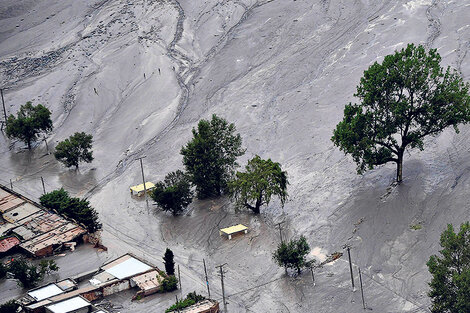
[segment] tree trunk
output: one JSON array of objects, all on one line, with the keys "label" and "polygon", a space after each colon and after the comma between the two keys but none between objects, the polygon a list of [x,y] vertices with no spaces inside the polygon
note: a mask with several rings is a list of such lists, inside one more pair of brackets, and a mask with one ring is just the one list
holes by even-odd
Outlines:
[{"label": "tree trunk", "polygon": [[301,268],[299,267],[297,267],[297,272],[299,276],[301,273]]},{"label": "tree trunk", "polygon": [[254,210],[253,210],[255,214],[260,214],[260,212],[261,202],[262,202],[260,198],[258,198],[255,205]]},{"label": "tree trunk", "polygon": [[28,140],[27,143],[28,149],[31,150],[31,141]]},{"label": "tree trunk", "polygon": [[397,157],[398,158],[397,165],[397,175],[396,179],[397,183],[401,183],[402,181],[402,177],[403,161],[403,157],[404,151],[399,149]]}]

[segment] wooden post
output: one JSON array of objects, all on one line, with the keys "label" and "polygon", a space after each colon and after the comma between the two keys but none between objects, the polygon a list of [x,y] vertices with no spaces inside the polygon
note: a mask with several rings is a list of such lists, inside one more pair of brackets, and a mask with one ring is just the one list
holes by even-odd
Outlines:
[{"label": "wooden post", "polygon": [[4,115],[5,121],[5,126],[7,122],[7,117],[5,105],[3,93],[3,89],[0,89],[1,96],[2,100]]},{"label": "wooden post", "polygon": [[11,178],[10,181],[11,190],[13,190],[13,186]]},{"label": "wooden post", "polygon": [[223,274],[224,274],[223,270],[223,266],[227,264],[223,264],[223,265],[216,266],[220,269],[221,280],[222,294],[223,297],[224,313],[227,313],[227,308],[225,296],[224,283],[224,278]]},{"label": "wooden post", "polygon": [[177,267],[178,271],[178,278],[181,292],[182,294],[181,276],[180,278],[180,267],[179,264]]}]

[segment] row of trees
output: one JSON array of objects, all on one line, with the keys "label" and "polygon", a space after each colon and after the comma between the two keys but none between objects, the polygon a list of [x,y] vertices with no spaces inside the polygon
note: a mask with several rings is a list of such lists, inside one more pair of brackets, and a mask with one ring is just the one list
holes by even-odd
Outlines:
[{"label": "row of trees", "polygon": [[96,232],[96,231],[101,229],[102,225],[99,221],[98,214],[94,208],[90,206],[89,200],[74,197],[70,197],[69,193],[62,188],[57,190],[47,193],[40,197],[40,202],[43,206],[56,212],[61,215],[72,219],[85,226],[90,233]]},{"label": "row of trees", "polygon": [[235,168],[238,167],[237,158],[243,155],[245,151],[242,147],[242,140],[240,134],[236,134],[236,129],[234,123],[229,123],[223,118],[213,115],[211,120],[200,120],[196,128],[192,130],[193,137],[181,150],[182,157],[186,172],[179,170],[168,174],[162,182],[158,182],[154,191],[151,196],[163,210],[169,211],[174,215],[181,213],[192,201],[194,194],[192,186],[194,186],[198,198],[203,199],[211,197],[217,197],[226,194],[230,195],[240,207],[251,209],[255,214],[259,214],[261,206],[268,205],[273,196],[278,196],[283,206],[287,198],[287,173],[281,169],[280,164],[269,159],[265,160],[256,155],[253,159],[249,160],[244,172],[235,172]]},{"label": "row of trees", "polygon": [[[31,149],[31,144],[39,138],[40,133],[47,133],[53,130],[53,124],[51,118],[51,112],[44,106],[40,104],[34,106],[30,101],[22,105],[17,113],[17,116],[11,115],[7,118],[6,127],[6,133],[9,138],[16,138],[26,143],[29,149]],[[80,162],[85,162],[89,163],[93,160],[92,151],[92,136],[83,132],[77,132],[63,141],[59,142],[55,150],[54,155],[57,160],[63,163],[66,167],[70,167],[74,166],[78,168]]]}]

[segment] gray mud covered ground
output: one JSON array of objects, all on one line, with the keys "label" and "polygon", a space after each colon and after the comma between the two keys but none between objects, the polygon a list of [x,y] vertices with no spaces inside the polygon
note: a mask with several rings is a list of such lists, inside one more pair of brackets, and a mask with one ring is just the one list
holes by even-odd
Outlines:
[{"label": "gray mud covered ground", "polygon": [[[48,191],[62,186],[74,195],[88,197],[103,219],[103,242],[110,250],[100,253],[83,248],[58,259],[63,277],[92,268],[122,253],[133,252],[163,268],[161,257],[166,247],[171,247],[181,268],[183,292],[205,292],[202,258],[207,261],[212,297],[221,300],[220,282],[215,266],[225,263],[228,312],[363,312],[359,290],[352,293],[346,256],[316,271],[316,287],[312,283],[309,271],[287,279],[270,257],[280,239],[275,224],[284,220],[284,237],[305,234],[313,250],[311,256],[321,260],[350,243],[357,285],[357,266],[362,267],[367,306],[376,312],[426,312],[430,302],[426,295],[430,278],[425,264],[430,255],[437,252],[439,235],[447,223],[457,224],[469,219],[470,127],[461,127],[460,135],[450,129],[427,141],[425,152],[413,151],[405,157],[403,184],[391,187],[395,173],[392,164],[358,176],[352,161],[331,144],[330,137],[354,91],[365,68],[410,42],[438,49],[444,64],[458,69],[469,80],[470,1],[418,0],[409,1],[247,0],[132,0],[85,1],[65,0],[2,0],[0,4],[0,81],[4,89],[8,113],[13,113],[28,100],[48,106],[53,112],[54,130],[47,138],[50,147],[79,130],[94,134],[94,161],[75,172],[59,165],[40,142],[31,153],[22,144],[0,136],[0,183],[8,185],[11,178],[15,189],[36,200],[42,192],[40,177],[44,177]],[[128,187],[141,181],[138,157],[145,156],[144,165],[148,180],[161,180],[167,172],[181,168],[180,148],[191,138],[191,129],[201,119],[215,113],[235,123],[248,151],[239,164],[256,154],[280,162],[289,173],[289,201],[283,211],[275,201],[259,216],[235,209],[227,199],[195,201],[185,216],[173,218],[129,196]],[[134,303],[129,292],[110,297],[120,312],[161,312],[174,301],[174,294],[156,295]],[[219,237],[218,228],[240,222],[250,227],[250,234],[228,241]],[[23,293],[10,280],[0,283],[0,302]]]}]

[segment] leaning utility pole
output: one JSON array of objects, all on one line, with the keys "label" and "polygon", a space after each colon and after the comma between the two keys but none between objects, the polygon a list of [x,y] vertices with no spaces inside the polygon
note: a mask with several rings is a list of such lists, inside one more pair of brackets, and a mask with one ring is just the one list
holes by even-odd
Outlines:
[{"label": "leaning utility pole", "polygon": [[180,272],[180,268],[179,263],[177,267],[178,271],[178,276],[179,284],[181,293],[182,295],[182,290],[181,279]]},{"label": "leaning utility pole", "polygon": [[355,291],[355,287],[353,275],[352,265],[350,252],[350,248],[348,245],[347,248],[348,256],[349,260],[350,272],[352,285],[353,291]]},{"label": "leaning utility pole", "polygon": [[361,270],[359,267],[358,272],[359,270],[359,275],[361,288],[361,292],[362,298],[363,308],[366,309],[366,306],[364,298],[363,286],[362,281],[362,277]]},{"label": "leaning utility pole", "polygon": [[2,100],[4,115],[5,120],[5,124],[6,126],[7,118],[7,117],[5,105],[3,93],[3,89],[0,89],[0,92]]},{"label": "leaning utility pole", "polygon": [[43,190],[43,194],[46,194],[45,186],[43,177],[42,176],[40,177],[41,179]]},{"label": "leaning utility pole", "polygon": [[148,203],[147,192],[145,179],[144,175],[143,164],[142,159],[146,157],[147,156],[142,156],[144,157],[136,158],[140,160],[141,170],[143,182],[144,190],[145,195],[144,195],[146,202],[147,208],[147,212],[149,208],[148,207]]},{"label": "leaning utility pole", "polygon": [[223,274],[224,274],[223,270],[223,266],[227,265],[227,263],[225,263],[223,264],[215,267],[220,269],[221,281],[222,291],[223,301],[224,309],[224,313],[227,313],[227,308],[225,296],[224,283],[224,278]]},{"label": "leaning utility pole", "polygon": [[204,269],[206,282],[208,294],[208,296],[209,300],[211,296],[210,295],[210,290],[209,283],[208,279],[206,266],[205,259],[203,259]]},{"label": "leaning utility pole", "polygon": [[283,242],[282,234],[282,230],[281,226],[284,222],[285,224],[285,221],[283,221],[278,223],[275,225],[279,227],[280,236],[280,240],[282,244]]}]

